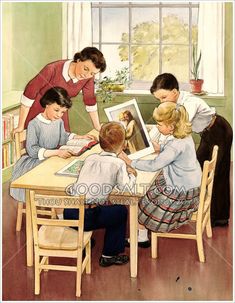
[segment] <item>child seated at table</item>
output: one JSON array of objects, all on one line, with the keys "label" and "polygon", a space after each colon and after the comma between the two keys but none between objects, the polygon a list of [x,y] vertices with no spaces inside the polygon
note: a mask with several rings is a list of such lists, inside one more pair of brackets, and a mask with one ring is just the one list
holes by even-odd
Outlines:
[{"label": "child seated at table", "polygon": [[161,133],[169,138],[164,145],[155,144],[155,151],[160,153],[154,160],[133,160],[132,162],[124,152],[118,156],[129,165],[143,171],[161,171],[155,180],[139,203],[139,211],[138,220],[140,224],[139,228],[138,245],[140,247],[146,248],[150,246],[150,242],[148,238],[148,230],[156,232],[168,232],[179,227],[187,222],[198,208],[201,177],[201,168],[196,156],[195,146],[191,135],[192,129],[188,119],[188,115],[183,105],[179,106],[172,102],[163,102],[154,111],[153,116]]},{"label": "child seated at table", "polygon": [[[113,265],[119,265],[126,264],[129,260],[128,255],[120,255],[125,250],[125,239],[127,220],[127,210],[125,205],[109,205],[108,198],[109,194],[115,187],[115,191],[127,191],[132,188],[135,182],[135,177],[136,173],[134,169],[126,166],[125,162],[118,158],[118,154],[123,150],[125,139],[125,129],[120,123],[114,122],[110,122],[102,125],[99,136],[100,145],[103,150],[101,153],[88,156],[85,160],[83,166],[80,171],[79,176],[76,182],[68,186],[66,190],[68,194],[73,195],[85,194],[87,206],[85,210],[84,230],[89,231],[99,229],[105,229],[104,243],[102,253],[99,262],[100,266],[106,267]],[[78,211],[74,209],[64,209],[64,219],[77,219],[78,215]]]},{"label": "child seated at table", "polygon": [[[64,127],[64,123],[62,119],[63,114],[72,106],[72,102],[70,99],[66,90],[60,87],[52,87],[51,89],[47,90],[39,102],[44,109],[44,111],[39,114],[32,120],[28,124],[26,140],[26,154],[21,157],[16,163],[13,170],[11,182],[15,180],[41,163],[45,159],[53,156],[57,156],[65,159],[70,157],[73,155],[67,150],[59,150],[57,146],[66,144],[69,139],[94,138],[88,135],[82,136],[66,132]],[[10,188],[10,194],[16,201],[25,202],[25,189]],[[63,214],[56,214],[61,218]]]}]

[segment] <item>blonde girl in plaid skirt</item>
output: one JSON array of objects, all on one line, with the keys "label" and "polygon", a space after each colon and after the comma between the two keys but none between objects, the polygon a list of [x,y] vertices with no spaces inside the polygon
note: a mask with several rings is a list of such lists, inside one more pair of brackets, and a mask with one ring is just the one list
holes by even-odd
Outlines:
[{"label": "blonde girl in plaid skirt", "polygon": [[160,171],[157,177],[144,196],[139,203],[139,213],[138,218],[140,225],[138,241],[142,242],[143,246],[139,243],[140,247],[149,247],[149,242],[147,233],[148,229],[154,231],[167,232],[177,228],[186,223],[191,217],[193,212],[198,208],[201,177],[201,170],[200,165],[196,157],[195,145],[191,136],[192,129],[188,119],[188,115],[184,107],[171,102],[163,102],[154,111],[153,115],[160,133],[166,136],[167,139],[164,144],[160,145],[153,141],[155,150],[158,154],[154,160],[130,160],[124,152],[120,156],[127,164],[139,170],[146,171]]}]

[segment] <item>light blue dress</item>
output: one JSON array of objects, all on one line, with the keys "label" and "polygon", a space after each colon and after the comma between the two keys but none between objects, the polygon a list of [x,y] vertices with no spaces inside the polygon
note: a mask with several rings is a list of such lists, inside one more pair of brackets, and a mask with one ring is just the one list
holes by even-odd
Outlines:
[{"label": "light blue dress", "polygon": [[188,136],[182,139],[177,139],[172,136],[171,140],[167,141],[165,145],[163,146],[159,156],[152,160],[133,160],[131,166],[140,170],[147,171],[161,171],[148,190],[145,195],[139,202],[139,209],[138,222],[154,232],[168,232],[179,227],[187,222],[191,217],[193,213],[198,208],[200,188],[201,176],[202,172],[198,161],[196,157],[196,153],[194,143],[192,137]]},{"label": "light blue dress", "polygon": [[[16,163],[13,170],[11,182],[15,180],[41,163],[45,159],[43,156],[44,151],[48,149],[51,150],[56,149],[60,145],[66,144],[69,138],[70,133],[66,132],[64,127],[64,123],[62,119],[60,119],[53,121],[45,119],[40,113],[39,115],[29,122],[27,130],[26,144],[26,148],[27,154],[22,156]],[[14,199],[18,201],[25,202],[25,189],[10,188],[10,194]],[[43,178],[43,176],[39,176],[39,178]]]}]

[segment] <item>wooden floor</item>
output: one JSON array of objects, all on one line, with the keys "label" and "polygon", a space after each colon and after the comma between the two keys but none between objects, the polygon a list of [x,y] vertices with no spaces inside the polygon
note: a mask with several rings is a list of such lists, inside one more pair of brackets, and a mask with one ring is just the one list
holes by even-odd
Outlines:
[{"label": "wooden floor", "polygon": [[[163,301],[205,301],[210,300],[233,301],[233,277],[232,252],[233,246],[232,239],[232,218],[228,227],[217,227],[213,229],[213,239],[204,238],[204,243],[206,258],[206,263],[199,263],[195,241],[190,240],[174,239],[159,239],[159,258],[155,260],[150,257],[150,249],[139,248],[138,265],[138,278],[130,278],[129,271],[129,264],[121,266],[112,266],[108,268],[102,268],[98,265],[103,239],[103,230],[94,233],[96,244],[92,251],[92,271],[91,275],[84,274],[82,280],[82,295],[80,299],[88,301],[95,300],[101,301],[122,300],[126,301],[133,300],[143,301],[148,300]],[[75,291],[75,273],[52,271],[41,273],[41,293],[38,297],[34,295],[34,269],[26,267],[25,240],[25,220],[23,220],[23,227],[21,232],[15,232],[16,204],[8,193],[10,183],[4,183],[3,188],[2,221],[3,226],[2,235],[2,300],[30,300],[35,301],[48,300],[64,301],[76,300]],[[70,264],[74,261],[63,260],[63,264]],[[126,252],[128,255],[130,249],[126,248]]]}]

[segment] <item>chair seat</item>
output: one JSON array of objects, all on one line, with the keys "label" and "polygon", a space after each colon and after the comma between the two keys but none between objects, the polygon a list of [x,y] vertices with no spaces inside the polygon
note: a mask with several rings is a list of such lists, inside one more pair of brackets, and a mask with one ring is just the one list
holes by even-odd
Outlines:
[{"label": "chair seat", "polygon": [[[49,249],[72,250],[76,250],[78,247],[78,234],[77,230],[74,229],[69,227],[53,226],[41,226],[38,233],[38,237],[39,247],[42,248]],[[84,232],[83,242],[84,246],[89,240],[92,234],[92,230],[88,232]]]}]

